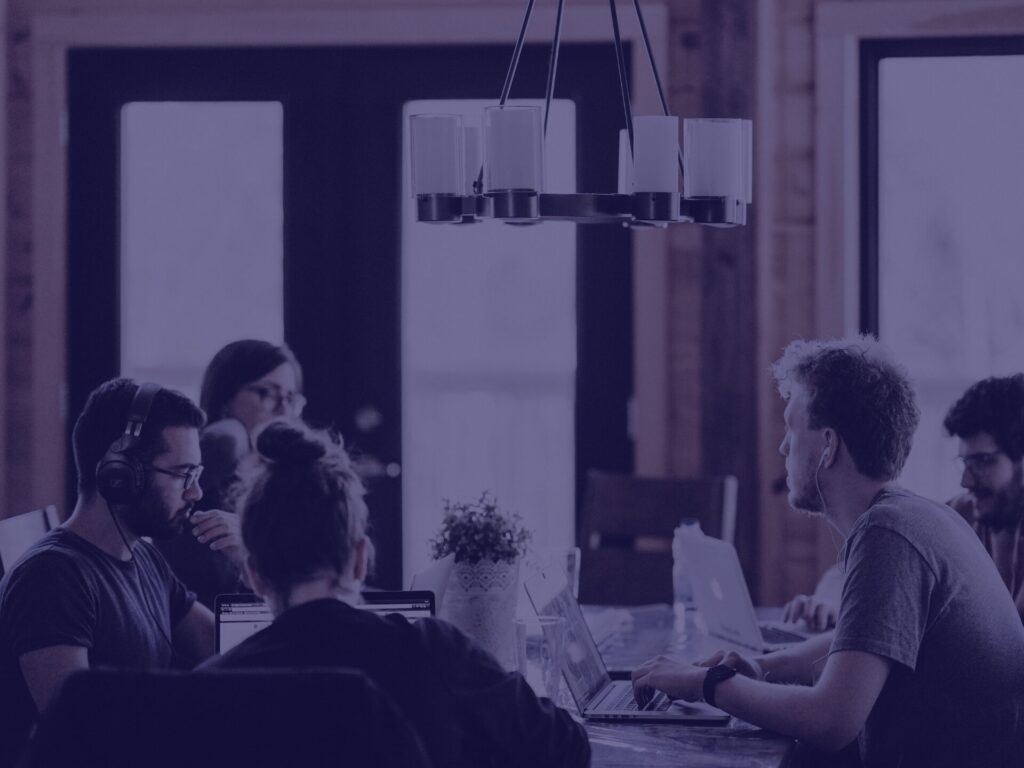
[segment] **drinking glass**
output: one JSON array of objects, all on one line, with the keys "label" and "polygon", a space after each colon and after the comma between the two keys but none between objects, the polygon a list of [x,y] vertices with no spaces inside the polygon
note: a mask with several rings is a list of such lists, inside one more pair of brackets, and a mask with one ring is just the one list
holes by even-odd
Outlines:
[{"label": "drinking glass", "polygon": [[566,650],[566,622],[564,618],[553,616],[536,616],[527,618],[516,618],[515,623],[517,668],[538,696],[545,696],[553,700],[557,700]]}]

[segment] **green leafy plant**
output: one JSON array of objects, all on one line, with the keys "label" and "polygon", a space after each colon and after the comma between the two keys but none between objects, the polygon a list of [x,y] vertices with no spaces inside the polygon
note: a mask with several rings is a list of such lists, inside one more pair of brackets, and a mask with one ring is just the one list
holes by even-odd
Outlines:
[{"label": "green leafy plant", "polygon": [[494,497],[485,491],[477,502],[460,502],[444,501],[444,515],[439,533],[430,541],[433,557],[438,559],[454,553],[454,562],[476,564],[483,560],[511,563],[524,554],[531,535],[522,525],[520,515],[502,511]]}]

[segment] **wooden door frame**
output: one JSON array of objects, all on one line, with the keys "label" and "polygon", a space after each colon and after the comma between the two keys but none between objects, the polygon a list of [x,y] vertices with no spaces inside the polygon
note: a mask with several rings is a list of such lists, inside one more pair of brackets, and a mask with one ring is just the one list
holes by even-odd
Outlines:
[{"label": "wooden door frame", "polygon": [[[26,508],[52,502],[55,490],[65,488],[65,448],[67,413],[66,267],[67,249],[67,65],[69,49],[83,47],[309,46],[489,43],[510,45],[522,21],[523,4],[481,7],[451,6],[401,7],[388,1],[372,8],[357,7],[334,10],[164,10],[73,12],[39,12],[31,17],[30,53],[33,79],[31,188],[33,306],[31,312],[31,408],[30,472],[13,495],[13,504]],[[634,373],[636,470],[657,475],[665,470],[667,450],[667,238],[661,230],[634,233]],[[640,114],[656,114],[661,111],[655,85],[649,74],[641,33],[634,16],[621,17],[623,39],[629,41],[635,82],[632,88],[633,109]],[[566,42],[611,41],[607,6],[581,5],[570,8],[562,36]],[[645,17],[659,71],[667,73],[669,13],[664,3],[646,5]],[[536,8],[528,40],[546,40],[554,24],[554,8]]]},{"label": "wooden door frame", "polygon": [[856,334],[860,328],[861,195],[860,142],[860,45],[865,40],[902,38],[1006,36],[1024,34],[1024,4],[1002,0],[945,0],[925,3],[908,0],[901,2],[826,2],[816,8],[816,151],[815,312],[818,336],[825,338]]}]

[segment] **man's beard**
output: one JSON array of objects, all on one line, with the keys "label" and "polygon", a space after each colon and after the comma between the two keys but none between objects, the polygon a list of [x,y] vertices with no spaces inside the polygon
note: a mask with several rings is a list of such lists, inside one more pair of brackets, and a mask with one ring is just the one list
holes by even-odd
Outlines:
[{"label": "man's beard", "polygon": [[812,515],[820,515],[825,513],[824,501],[819,490],[817,475],[820,467],[812,462],[806,465],[804,475],[806,479],[798,491],[790,492],[790,505],[797,510]]},{"label": "man's beard", "polygon": [[982,498],[991,498],[992,502],[989,510],[983,513],[979,512],[977,517],[979,521],[997,531],[1016,526],[1024,519],[1024,465],[1019,463],[1014,467],[1012,479],[1004,488],[994,492],[984,491],[980,497],[977,491],[973,491],[976,501]]},{"label": "man's beard", "polygon": [[148,487],[137,501],[130,505],[124,516],[126,524],[136,537],[146,536],[160,540],[173,538],[180,534],[193,505],[185,504],[172,515],[156,491]]}]

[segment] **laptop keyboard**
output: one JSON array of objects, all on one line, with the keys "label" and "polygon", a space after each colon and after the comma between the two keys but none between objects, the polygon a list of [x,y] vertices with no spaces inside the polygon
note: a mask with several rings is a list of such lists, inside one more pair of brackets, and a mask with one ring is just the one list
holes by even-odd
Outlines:
[{"label": "laptop keyboard", "polygon": [[622,694],[614,701],[610,703],[608,709],[612,711],[647,711],[652,712],[667,710],[672,702],[661,692],[657,692],[652,700],[645,707],[640,707],[635,700],[631,686],[622,686],[623,690]]},{"label": "laptop keyboard", "polygon": [[785,631],[776,627],[762,625],[760,628],[765,643],[773,645],[800,642],[807,639],[801,635]]}]

